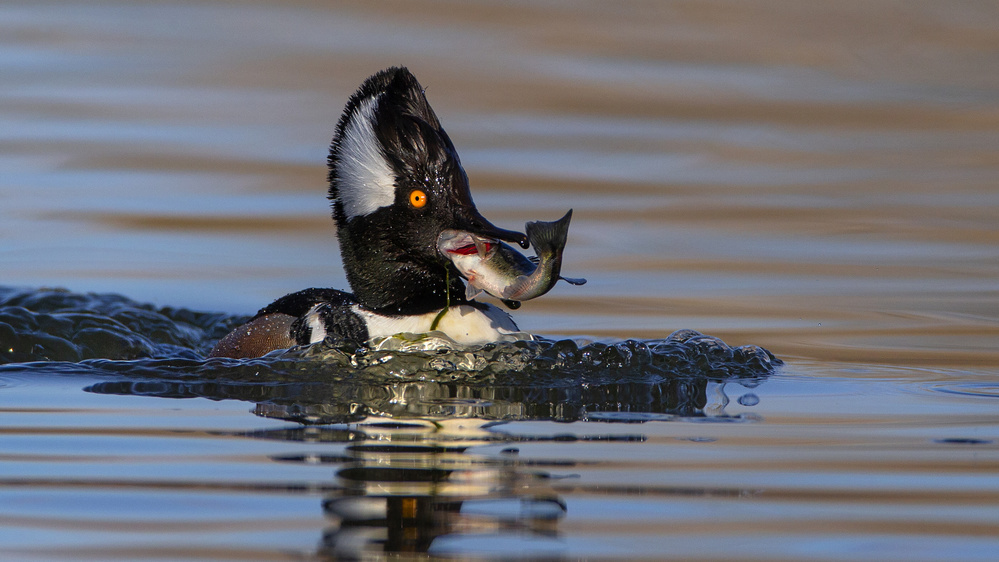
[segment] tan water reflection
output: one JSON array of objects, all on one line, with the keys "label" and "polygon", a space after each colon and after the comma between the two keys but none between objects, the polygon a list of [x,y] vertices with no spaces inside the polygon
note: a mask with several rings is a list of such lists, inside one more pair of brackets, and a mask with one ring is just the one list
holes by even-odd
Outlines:
[{"label": "tan water reflection", "polygon": [[[22,425],[0,430],[5,468],[0,478],[0,552],[16,557],[130,559],[149,556],[182,559],[386,559],[424,553],[473,559],[802,559],[819,548],[826,559],[987,559],[994,550],[999,488],[995,474],[997,418],[984,403],[976,406],[898,387],[906,372],[895,368],[850,381],[778,376],[750,389],[733,382],[707,389],[703,415],[643,423],[558,423],[546,418],[488,426],[476,416],[517,418],[535,404],[476,398],[441,384],[401,383],[393,401],[377,391],[356,406],[419,413],[365,421],[359,425],[299,426],[246,415],[246,402],[182,400],[136,410],[135,403],[100,393],[126,391],[119,380],[61,399],[61,411],[30,407],[56,386],[19,383],[4,392],[26,408],[2,412]],[[132,391],[169,394],[197,391],[224,396],[239,385],[169,384],[140,379]],[[258,388],[261,397],[279,400],[296,389],[291,384]],[[607,411],[604,421],[668,418]],[[273,404],[260,404],[256,412],[267,417],[288,414]]]}]

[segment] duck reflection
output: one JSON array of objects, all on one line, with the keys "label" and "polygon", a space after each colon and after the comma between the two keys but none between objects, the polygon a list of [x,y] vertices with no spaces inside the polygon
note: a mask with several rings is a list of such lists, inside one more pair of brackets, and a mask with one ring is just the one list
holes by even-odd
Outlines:
[{"label": "duck reflection", "polygon": [[[558,549],[558,523],[566,515],[566,504],[553,489],[551,483],[574,476],[570,472],[573,462],[559,461],[548,466],[538,462],[521,463],[515,442],[547,439],[543,437],[516,437],[490,430],[491,423],[480,420],[396,420],[380,419],[349,427],[302,427],[252,432],[246,437],[342,446],[342,453],[326,455],[304,454],[273,457],[274,461],[328,465],[336,468],[334,484],[328,488],[321,505],[331,524],[320,541],[319,554],[337,559],[362,559],[374,554],[426,553],[447,548],[447,540],[471,536],[530,543],[533,550],[551,553]],[[614,440],[641,440],[639,435],[614,436]],[[546,472],[549,467],[560,472]]]},{"label": "duck reflection", "polygon": [[[731,363],[732,353],[705,367],[700,355],[684,359],[684,370],[675,370],[678,361],[654,363],[639,345],[630,347],[600,348],[598,361],[590,346],[574,351],[592,368],[553,370],[536,354],[525,368],[496,374],[484,369],[464,376],[422,368],[407,375],[380,372],[390,365],[399,372],[410,367],[411,356],[363,355],[369,366],[352,370],[332,367],[328,363],[281,357],[236,362],[217,361],[194,365],[175,362],[105,362],[93,365],[111,379],[87,387],[89,392],[179,398],[199,397],[253,402],[255,415],[299,423],[291,428],[253,432],[244,437],[328,444],[328,452],[274,457],[277,462],[329,465],[335,472],[335,481],[324,489],[323,508],[331,523],[319,543],[320,555],[341,559],[359,559],[389,553],[467,554],[468,540],[500,547],[527,558],[557,558],[560,551],[559,526],[568,509],[553,487],[560,478],[572,478],[573,461],[519,460],[516,447],[522,442],[587,440],[585,435],[526,436],[499,432],[493,426],[509,421],[526,421],[642,423],[647,421],[692,420],[728,422],[748,419],[746,414],[728,415],[727,383],[738,382],[741,387],[755,388],[772,372],[768,355],[753,351],[751,362]],[[644,441],[642,434],[600,435],[592,439]],[[741,407],[760,402],[754,393],[738,397]],[[419,361],[438,361],[441,354],[433,352]],[[559,344],[545,350],[556,361],[564,352],[549,352]],[[351,355],[348,362],[358,364],[360,355]]]},{"label": "duck reflection", "polygon": [[565,504],[550,487],[551,475],[541,472],[523,470],[509,450],[493,454],[468,452],[473,449],[494,444],[498,437],[478,423],[441,423],[419,426],[407,424],[377,424],[361,428],[365,441],[348,445],[336,474],[336,489],[323,500],[323,510],[334,524],[324,534],[320,547],[321,552],[339,559],[356,559],[372,553],[422,553],[431,551],[438,537],[460,534],[518,534],[551,539],[556,536],[557,523],[565,514]]},{"label": "duck reflection", "polygon": [[[307,395],[294,397],[279,393],[265,401],[258,402],[254,412],[261,416],[312,424],[347,423],[378,416],[396,419],[423,418],[474,418],[493,421],[548,420],[561,422],[598,421],[636,422],[707,416],[705,407],[713,418],[727,418],[724,407],[729,402],[724,393],[724,384],[702,378],[691,380],[672,379],[653,383],[633,382],[592,384],[558,387],[518,387],[468,382],[402,382],[357,385],[338,383],[336,388],[310,391]],[[225,388],[227,398],[234,398],[242,389]],[[198,389],[187,385],[183,392],[198,393]],[[224,389],[213,387],[214,392]],[[709,388],[712,399],[709,404]]]},{"label": "duck reflection", "polygon": [[[343,451],[334,455],[293,455],[274,458],[282,462],[320,463],[336,467],[335,484],[323,499],[323,510],[332,523],[320,542],[320,554],[337,559],[363,559],[388,553],[445,553],[462,538],[513,545],[519,555],[553,558],[560,550],[558,526],[567,513],[566,504],[551,484],[572,476],[573,461],[520,461],[517,443],[549,440],[568,441],[589,439],[586,435],[529,436],[506,434],[494,429],[505,420],[544,420],[571,421],[583,419],[638,422],[651,420],[704,418],[706,406],[716,421],[728,420],[723,408],[728,402],[724,384],[706,380],[658,385],[620,384],[558,391],[554,389],[522,389],[457,383],[411,382],[367,386],[350,395],[364,402],[296,404],[258,403],[254,412],[263,417],[300,421],[341,419],[365,412],[365,422],[343,426],[301,426],[291,429],[257,432],[251,437],[294,441],[340,443]],[[643,441],[642,434],[593,436],[599,440]]]}]

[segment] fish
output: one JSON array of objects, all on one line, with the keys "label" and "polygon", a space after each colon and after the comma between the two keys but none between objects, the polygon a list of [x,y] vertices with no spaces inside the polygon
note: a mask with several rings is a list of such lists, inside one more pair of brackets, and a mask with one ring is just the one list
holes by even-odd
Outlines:
[{"label": "fish", "polygon": [[571,208],[560,220],[550,222],[536,221],[524,224],[528,240],[537,256],[529,258],[507,244],[496,240],[477,236],[468,232],[448,230],[443,232],[438,239],[438,249],[450,259],[466,282],[466,298],[471,300],[483,292],[499,299],[512,310],[518,308],[521,302],[539,297],[547,293],[560,279],[574,285],[586,284],[586,279],[564,277],[560,276],[563,253],[572,212]]}]

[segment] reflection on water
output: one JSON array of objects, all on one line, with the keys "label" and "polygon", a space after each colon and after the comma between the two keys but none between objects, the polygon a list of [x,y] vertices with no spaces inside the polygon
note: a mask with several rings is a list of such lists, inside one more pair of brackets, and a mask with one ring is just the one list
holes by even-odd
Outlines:
[{"label": "reflection on water", "polygon": [[[494,441],[495,435],[472,426],[465,428],[428,431],[420,427],[364,428],[367,441],[346,446],[346,458],[337,463],[336,481],[339,489],[323,499],[323,511],[338,523],[324,533],[320,551],[339,558],[360,558],[368,552],[401,553],[426,552],[438,553],[448,536],[474,534],[537,541],[550,540],[558,536],[558,523],[565,515],[566,505],[549,485],[553,476],[537,467],[528,469],[516,463],[516,448],[509,448],[497,458],[465,453],[470,448]],[[330,462],[322,458],[311,462]]]},{"label": "reflection on water", "polygon": [[[516,447],[505,447],[495,455],[469,452],[480,446],[518,442],[483,427],[483,422],[418,423],[381,420],[348,429],[324,427],[252,431],[245,433],[249,438],[302,443],[344,444],[341,453],[334,455],[310,454],[273,456],[275,462],[327,466],[336,469],[333,484],[326,486],[321,508],[331,524],[323,533],[317,552],[340,559],[359,559],[374,553],[420,553],[442,548],[442,542],[434,540],[451,535],[486,534],[516,542],[519,538],[550,539],[558,536],[558,522],[566,514],[566,506],[549,483],[573,475],[548,472],[546,468],[569,469],[572,463],[535,464],[518,462]],[[640,435],[613,438],[622,441],[641,439]]]},{"label": "reflection on water", "polygon": [[[324,533],[320,552],[341,559],[360,559],[371,553],[422,553],[475,556],[476,547],[461,546],[461,538],[474,537],[476,544],[489,544],[520,557],[557,556],[564,550],[558,527],[568,508],[551,483],[579,478],[571,472],[577,461],[521,461],[518,446],[527,443],[643,442],[646,438],[640,432],[612,435],[513,436],[494,431],[496,420],[607,421],[628,423],[703,418],[709,377],[666,383],[596,384],[582,382],[582,392],[544,392],[544,384],[497,387],[487,384],[436,383],[422,382],[363,386],[352,396],[368,395],[348,405],[322,399],[308,415],[309,421],[331,421],[331,410],[367,421],[353,430],[318,428],[252,432],[254,438],[349,443],[340,455],[290,455],[275,460],[336,466],[336,486],[323,500],[323,512],[336,523]],[[260,416],[298,419],[311,408],[300,404],[290,407],[261,402],[254,411]],[[753,416],[726,416],[724,387],[715,382],[715,396],[722,400],[708,418],[717,421],[753,420]],[[136,384],[100,383],[87,388],[92,392],[136,392]],[[504,445],[497,453],[483,455],[474,451],[486,445]],[[309,400],[320,398],[309,392]]]},{"label": "reflection on water", "polygon": [[[551,379],[528,383],[518,387],[507,381],[500,385],[484,383],[398,382],[392,383],[336,381],[279,384],[227,382],[123,381],[97,383],[86,389],[97,393],[181,398],[204,397],[215,399],[234,399],[259,401],[254,412],[261,416],[313,424],[346,423],[359,421],[374,416],[387,416],[396,419],[421,418],[434,420],[449,418],[476,418],[484,420],[522,420],[543,419],[563,422],[590,421],[638,422],[654,420],[663,421],[704,417],[704,408],[709,405],[707,391],[712,389],[711,419],[726,420],[723,406],[728,402],[721,385],[701,378],[651,382],[607,383],[579,381],[580,388],[547,388],[543,386]],[[752,379],[741,384],[756,385]],[[742,401],[743,405],[756,405]]]},{"label": "reflection on water", "polygon": [[[351,428],[310,426],[291,429],[249,431],[246,437],[299,443],[343,444],[338,454],[288,454],[272,457],[273,461],[335,468],[334,484],[324,487],[323,512],[332,523],[324,532],[317,552],[339,559],[366,559],[375,554],[429,553],[435,555],[461,555],[468,559],[503,557],[561,557],[567,549],[558,525],[568,515],[568,507],[558,489],[572,490],[580,476],[573,471],[585,461],[519,458],[520,448],[528,444],[641,443],[648,439],[636,425],[631,433],[597,434],[512,435],[497,430],[496,422],[452,417],[423,422],[417,419],[372,419]],[[738,497],[752,492],[744,490],[685,488],[679,486],[657,492],[662,497]],[[614,417],[613,421],[640,421],[665,419],[638,415]],[[711,438],[690,438],[697,442],[712,442]],[[101,392],[109,387],[100,385],[89,390]]]}]

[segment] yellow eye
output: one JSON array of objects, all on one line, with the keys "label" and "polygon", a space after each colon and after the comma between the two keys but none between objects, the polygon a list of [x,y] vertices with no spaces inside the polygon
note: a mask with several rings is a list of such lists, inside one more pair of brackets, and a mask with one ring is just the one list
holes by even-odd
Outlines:
[{"label": "yellow eye", "polygon": [[416,208],[420,208],[424,207],[427,203],[427,196],[424,191],[418,190],[413,190],[410,194],[410,202],[412,206]]}]

